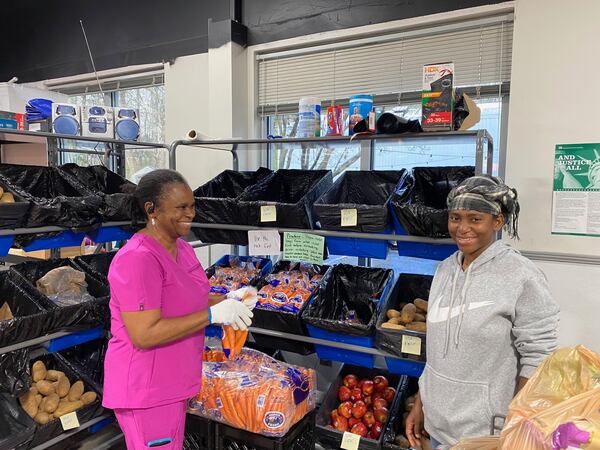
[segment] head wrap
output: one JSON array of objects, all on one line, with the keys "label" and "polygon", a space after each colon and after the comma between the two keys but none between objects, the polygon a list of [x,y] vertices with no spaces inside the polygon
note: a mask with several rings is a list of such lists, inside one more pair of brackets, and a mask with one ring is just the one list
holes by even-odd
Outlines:
[{"label": "head wrap", "polygon": [[520,211],[520,207],[517,198],[517,193],[516,189],[507,186],[501,178],[488,175],[478,175],[465,180],[451,191],[447,198],[447,204],[450,211],[459,209],[476,211],[490,214],[496,216],[502,213],[505,223],[505,228],[510,237],[516,237],[518,240],[518,216]]}]

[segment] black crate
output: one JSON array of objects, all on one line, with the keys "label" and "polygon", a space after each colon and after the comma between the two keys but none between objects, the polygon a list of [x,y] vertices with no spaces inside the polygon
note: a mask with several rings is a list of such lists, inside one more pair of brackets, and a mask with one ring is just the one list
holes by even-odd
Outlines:
[{"label": "black crate", "polygon": [[[309,302],[310,298],[305,303],[301,310],[296,314],[285,312],[259,308],[254,308],[253,326],[260,328],[300,335],[309,336],[301,317],[304,310]],[[267,347],[288,351],[305,355],[314,353],[314,346],[311,344],[303,343],[293,340],[254,333],[253,335],[257,343]],[[279,261],[273,267],[270,274],[278,273],[289,268],[291,263],[288,261]],[[324,275],[330,266],[324,265],[313,265],[315,271],[322,275]],[[256,286],[258,291],[267,284],[266,278],[262,278]]]},{"label": "black crate", "polygon": [[186,450],[210,450],[214,449],[215,431],[215,423],[212,421],[206,418],[192,414],[187,414],[186,418],[185,433],[183,449]]},{"label": "black crate", "polygon": [[87,274],[98,280],[100,283],[108,285],[108,273],[110,265],[117,252],[109,252],[105,253],[78,256],[73,260],[76,266],[82,270]]},{"label": "black crate", "polygon": [[12,191],[4,186],[0,182],[0,187],[6,192],[12,192],[15,202],[11,203],[0,203],[0,229],[11,229],[23,227],[26,222],[26,218],[30,208],[31,204],[29,201],[17,193]]},{"label": "black crate", "polygon": [[317,441],[327,448],[339,448],[343,437],[343,433],[333,428],[329,428],[331,411],[340,404],[338,397],[338,390],[342,383],[343,379],[346,375],[352,374],[356,375],[359,379],[367,378],[372,379],[377,375],[385,375],[389,382],[389,386],[393,387],[397,390],[396,397],[389,408],[388,422],[383,425],[383,430],[378,440],[375,440],[361,437],[359,447],[360,449],[377,450],[381,450],[385,431],[388,425],[399,405],[399,400],[402,396],[402,392],[406,389],[407,377],[389,373],[386,371],[378,369],[370,369],[362,367],[345,364],[342,368],[338,377],[331,385],[319,409],[316,419],[316,427]]},{"label": "black crate", "polygon": [[108,338],[100,338],[68,348],[60,352],[78,371],[86,374],[100,386],[103,386],[104,374],[104,363],[108,342]]},{"label": "black crate", "polygon": [[418,391],[418,379],[412,377],[407,380],[406,389],[403,390],[399,399],[397,412],[392,416],[384,433],[383,446],[383,450],[409,450],[408,448],[400,446],[394,443],[395,436],[398,434],[404,435],[403,418],[405,400],[409,397],[416,394]]},{"label": "black crate", "polygon": [[315,433],[315,413],[313,412],[304,417],[303,419],[291,428],[286,435],[280,438],[271,438],[261,435],[252,433],[225,425],[220,423],[215,423],[215,450],[314,450],[316,440]]},{"label": "black crate", "polygon": [[[382,324],[388,320],[386,314],[389,309],[399,309],[400,303],[410,303],[417,298],[428,300],[433,276],[427,275],[401,273],[390,296],[380,312],[376,326],[376,346],[385,351],[403,358],[424,361],[426,360],[426,333],[407,330],[398,330],[387,328],[382,328]],[[421,351],[421,355],[414,355],[401,353],[403,335],[408,335],[418,337],[422,340]]]},{"label": "black crate", "polygon": [[35,422],[29,417],[21,407],[17,399],[6,393],[0,393],[0,448],[7,449],[24,448],[30,442],[33,437],[36,426]]}]

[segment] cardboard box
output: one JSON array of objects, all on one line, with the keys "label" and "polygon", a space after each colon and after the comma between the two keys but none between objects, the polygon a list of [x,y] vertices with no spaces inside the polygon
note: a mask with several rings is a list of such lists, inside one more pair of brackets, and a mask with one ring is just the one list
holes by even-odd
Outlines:
[{"label": "cardboard box", "polygon": [[10,126],[4,126],[0,125],[0,128],[11,128],[21,130],[25,130],[25,116],[23,113],[19,113],[7,111],[0,111],[0,120],[5,119],[14,120],[16,123],[16,127],[12,128],[12,121]]},{"label": "cardboard box", "polygon": [[454,71],[454,63],[441,63],[439,64],[425,65],[423,69],[422,110],[422,127],[424,131],[452,131],[453,127],[453,117],[452,117],[454,98],[454,87],[453,83]]},{"label": "cardboard box", "polygon": [[112,107],[100,106],[96,105],[92,106],[82,107],[82,135],[84,136],[108,138],[114,138],[114,112]]}]

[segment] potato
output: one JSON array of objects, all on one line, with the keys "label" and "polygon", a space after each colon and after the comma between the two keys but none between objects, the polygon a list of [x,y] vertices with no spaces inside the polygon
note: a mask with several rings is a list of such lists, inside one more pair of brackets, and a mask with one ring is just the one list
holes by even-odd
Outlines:
[{"label": "potato", "polygon": [[428,310],[428,301],[424,300],[420,298],[418,298],[413,301],[413,302],[417,308],[418,309],[423,312],[427,312]]},{"label": "potato", "polygon": [[75,411],[80,408],[84,405],[82,401],[78,400],[73,402],[67,402],[61,401],[57,409],[53,412],[54,417],[58,418],[64,415]]},{"label": "potato", "polygon": [[397,317],[400,317],[401,313],[397,310],[393,309],[388,309],[387,313],[386,314],[389,320]]},{"label": "potato", "polygon": [[426,316],[422,314],[417,312],[415,315],[414,320],[414,322],[426,322]]},{"label": "potato", "polygon": [[406,329],[409,330],[420,332],[425,332],[427,331],[427,327],[426,323],[422,322],[413,322],[411,323],[406,325]]},{"label": "potato", "polygon": [[52,413],[56,410],[58,406],[60,401],[60,397],[55,393],[53,393],[43,399],[40,405],[40,410],[45,412],[48,413]]},{"label": "potato", "polygon": [[400,320],[399,317],[395,317],[390,319],[387,321],[387,323],[400,324]]},{"label": "potato", "polygon": [[35,422],[39,424],[44,425],[48,423],[51,419],[49,414],[48,413],[43,411],[39,411],[33,418]]},{"label": "potato", "polygon": [[54,386],[56,391],[60,398],[63,398],[67,396],[69,392],[71,386],[69,381],[67,377],[65,376],[59,378],[59,380],[51,384],[55,385]]},{"label": "potato", "polygon": [[41,361],[37,361],[33,364],[32,369],[32,374],[33,382],[36,382],[44,380],[46,378],[47,370],[44,363]]},{"label": "potato", "polygon": [[97,398],[97,394],[95,392],[89,391],[84,393],[81,397],[81,400],[85,406],[86,405],[93,403]]},{"label": "potato", "polygon": [[83,382],[79,380],[72,384],[68,393],[67,397],[68,401],[72,402],[75,401],[79,400],[84,392],[84,386]]},{"label": "potato", "polygon": [[36,394],[35,397],[35,401],[37,406],[39,407],[39,405],[40,405],[43,398],[44,397],[40,394]]},{"label": "potato", "polygon": [[51,381],[58,381],[60,378],[65,376],[64,372],[55,370],[48,370],[45,379]]},{"label": "potato", "polygon": [[51,394],[56,392],[55,388],[52,382],[45,380],[41,380],[36,383],[36,387],[40,394],[47,396]]},{"label": "potato", "polygon": [[386,322],[382,324],[382,328],[385,328],[399,330],[404,330],[405,328],[406,327],[400,324],[397,324],[389,322]]},{"label": "potato", "polygon": [[400,321],[403,324],[408,324],[414,321],[414,319],[416,312],[416,306],[413,304],[408,304],[403,307],[403,308],[401,312]]},{"label": "potato", "polygon": [[21,406],[29,416],[33,418],[37,414],[38,410],[38,404],[36,399],[37,393],[30,389],[27,393],[19,397],[19,402]]},{"label": "potato", "polygon": [[0,198],[0,203],[14,203],[15,201],[13,194],[8,192],[4,192]]}]

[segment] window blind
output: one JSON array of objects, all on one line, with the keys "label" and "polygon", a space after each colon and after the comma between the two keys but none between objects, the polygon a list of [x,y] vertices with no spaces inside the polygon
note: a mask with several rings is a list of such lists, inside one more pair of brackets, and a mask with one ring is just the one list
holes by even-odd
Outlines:
[{"label": "window blind", "polygon": [[424,65],[445,62],[453,62],[455,67],[455,86],[460,87],[497,87],[510,82],[512,53],[513,19],[511,14],[497,17],[404,32],[396,34],[329,45],[325,47],[300,49],[292,51],[258,55],[258,104],[259,114],[272,114],[275,109],[281,112],[297,110],[298,99],[305,96],[317,96],[324,102],[335,98],[337,103],[344,103],[351,95],[364,93],[381,96],[420,92],[422,88],[422,71]]}]

